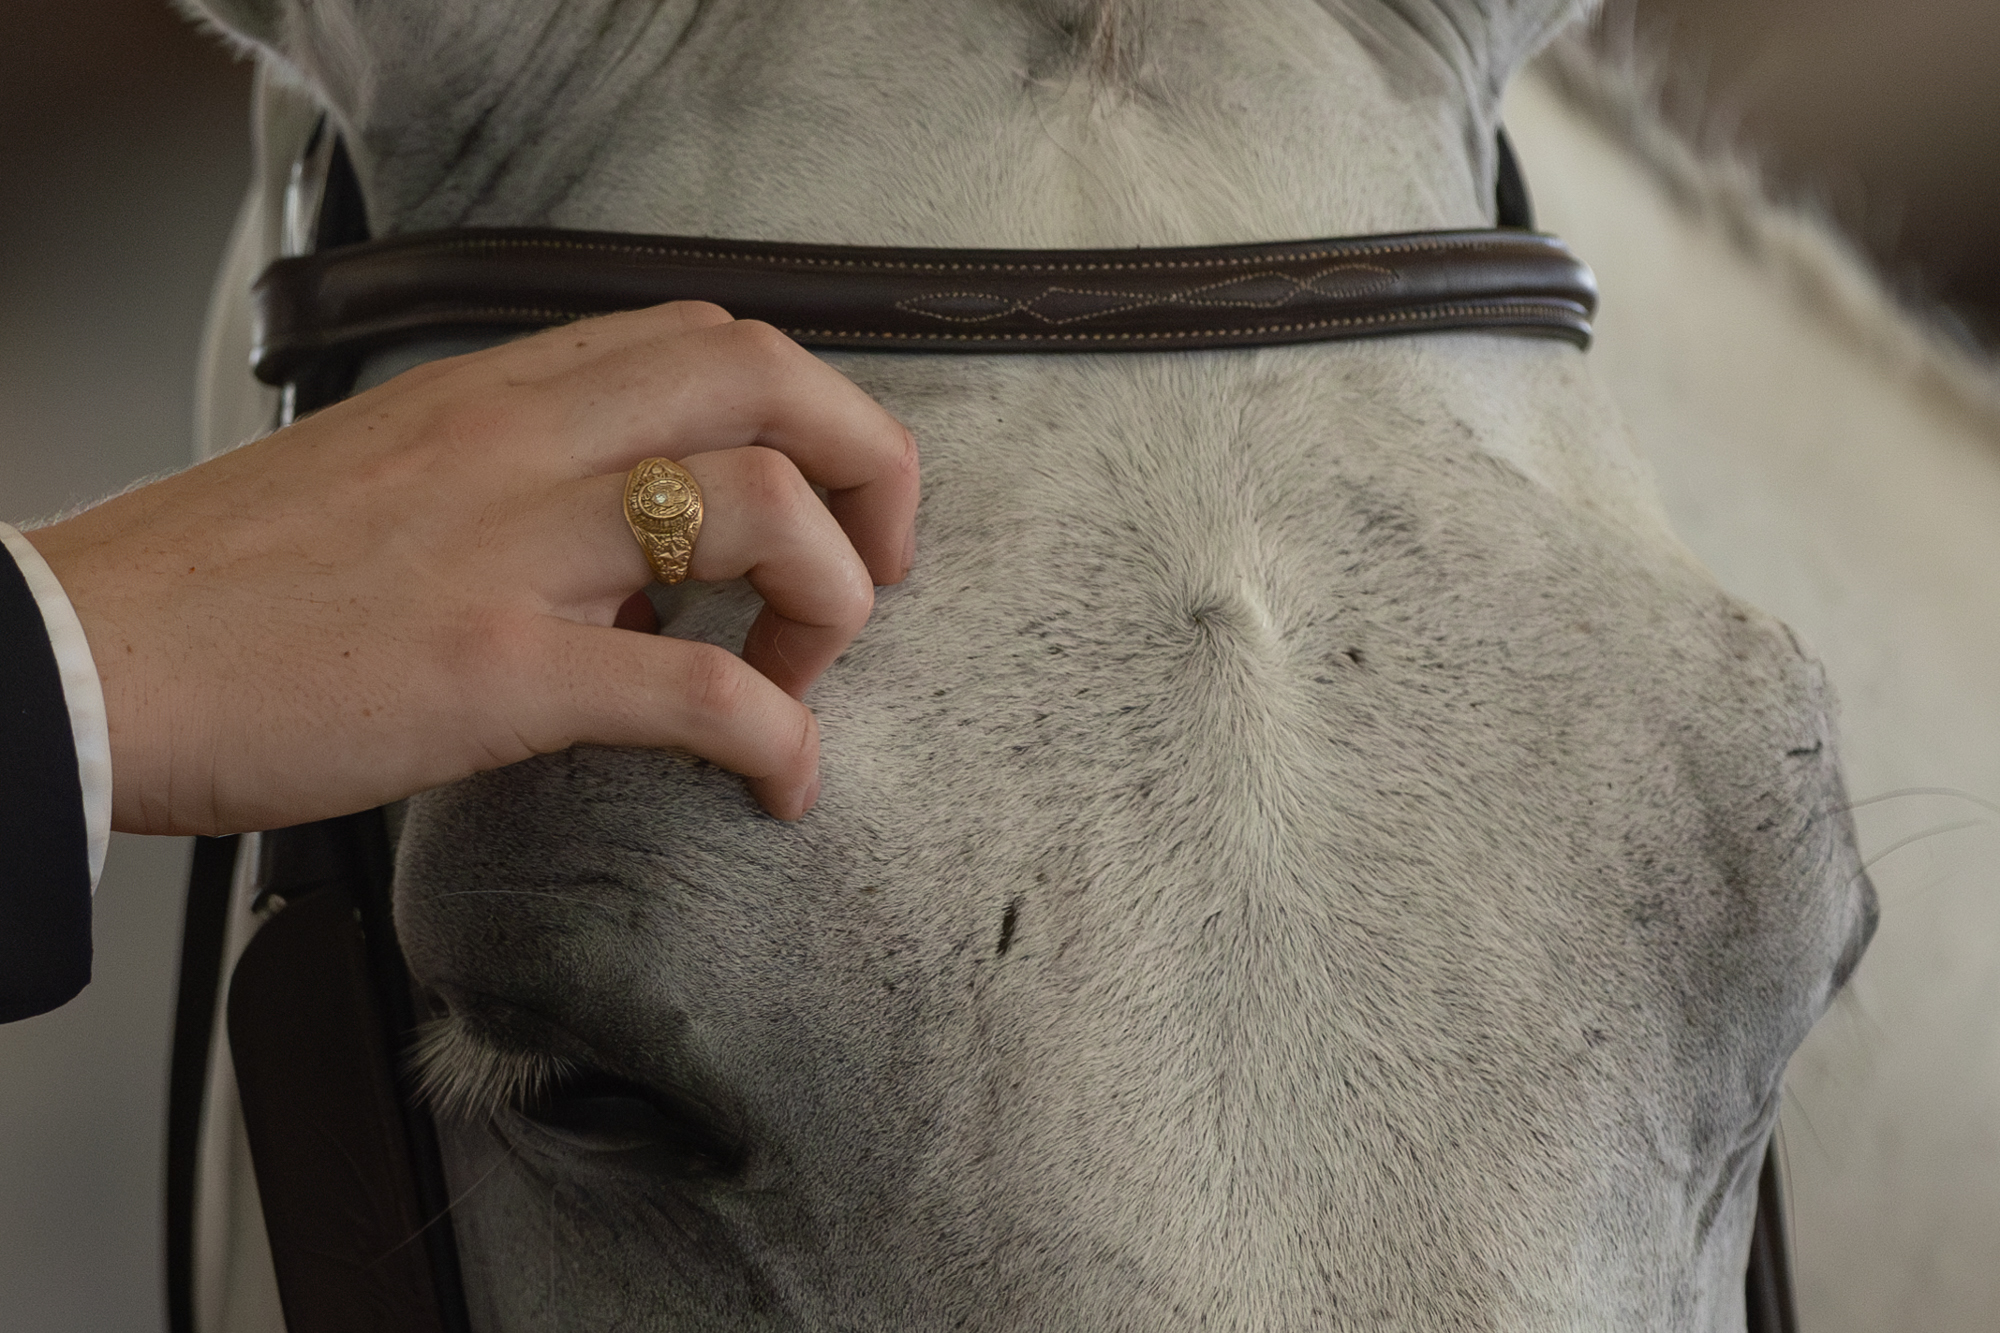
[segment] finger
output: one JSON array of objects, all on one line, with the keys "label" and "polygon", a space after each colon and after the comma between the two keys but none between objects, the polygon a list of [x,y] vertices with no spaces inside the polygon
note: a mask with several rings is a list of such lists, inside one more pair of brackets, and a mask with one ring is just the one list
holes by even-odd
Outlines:
[{"label": "finger", "polygon": [[814,714],[738,657],[714,645],[587,626],[552,617],[544,621],[542,701],[551,702],[564,714],[552,723],[555,734],[535,738],[533,748],[545,751],[582,743],[682,749],[748,778],[752,793],[765,809],[780,819],[798,819],[817,799],[818,727]]},{"label": "finger", "polygon": [[[791,461],[771,449],[751,446],[690,456],[684,464],[702,491],[704,515],[690,559],[687,576],[704,582],[746,578],[766,603],[746,638],[743,657],[788,693],[798,698],[848,645],[866,621],[873,604],[873,583],[844,532]],[[525,544],[539,552],[517,574],[539,589],[550,611],[592,624],[611,624],[634,587],[650,582],[653,574],[623,515],[625,477],[611,474],[561,486],[537,518],[549,527],[542,539]]]},{"label": "finger", "polygon": [[645,456],[660,455],[683,460],[692,454],[759,444],[785,454],[811,483],[827,488],[832,511],[877,583],[898,583],[907,572],[920,483],[915,441],[901,423],[845,377],[766,324],[738,321],[695,330],[661,342],[616,347],[573,373],[560,428],[567,438],[582,441],[575,465],[593,473],[627,469]]},{"label": "finger", "polygon": [[488,579],[511,579],[539,594],[544,610],[591,625],[612,625],[620,607],[655,579],[650,564],[625,515],[626,475],[609,474],[561,483],[517,505],[493,523],[513,539],[504,547],[495,542],[494,561],[482,571]]},{"label": "finger", "polygon": [[870,576],[844,532],[790,460],[775,451],[753,446],[690,456],[683,464],[702,488],[705,517],[691,556],[689,576],[706,582],[745,577],[766,603],[746,637],[742,657],[796,699],[846,649],[868,618],[875,597]]}]

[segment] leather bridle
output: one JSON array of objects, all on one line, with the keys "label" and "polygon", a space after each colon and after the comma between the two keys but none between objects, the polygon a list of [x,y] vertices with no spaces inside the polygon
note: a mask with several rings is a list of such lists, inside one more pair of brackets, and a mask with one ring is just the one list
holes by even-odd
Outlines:
[{"label": "leather bridle", "polygon": [[[703,299],[772,324],[809,347],[906,353],[1013,354],[1216,350],[1449,331],[1480,331],[1560,338],[1587,348],[1598,295],[1591,273],[1555,238],[1535,233],[1526,186],[1504,132],[1499,139],[1495,229],[1230,246],[1092,251],[970,251],[823,246],[532,229],[469,229],[369,240],[363,197],[344,151],[321,124],[303,159],[324,164],[310,252],[274,262],[256,285],[256,375],[284,388],[284,421],[345,397],[367,355],[438,337],[500,336],[673,299]],[[470,1333],[437,1135],[406,1074],[416,1005],[390,915],[391,839],[381,810],[261,835],[256,905],[268,915],[232,973],[227,1004],[230,1047],[289,1333],[392,1327],[407,1333]],[[235,839],[200,839],[188,897],[169,1100],[168,1219],[169,1323],[173,1333],[193,1333],[194,1175],[236,852]],[[1796,1333],[1776,1152],[1764,1164],[1746,1291],[1751,1333]]]},{"label": "leather bridle", "polygon": [[977,250],[819,245],[526,228],[465,228],[387,238],[275,261],[256,284],[254,366],[259,379],[281,386],[395,345],[429,338],[502,335],[673,300],[710,300],[742,319],[759,319],[816,349],[968,354],[1087,353],[1216,350],[1459,330],[1550,336],[1587,347],[1598,296],[1592,274],[1558,239],[1529,231],[1524,188],[1501,191],[1522,214],[1498,228],[1224,246],[1079,250]]}]

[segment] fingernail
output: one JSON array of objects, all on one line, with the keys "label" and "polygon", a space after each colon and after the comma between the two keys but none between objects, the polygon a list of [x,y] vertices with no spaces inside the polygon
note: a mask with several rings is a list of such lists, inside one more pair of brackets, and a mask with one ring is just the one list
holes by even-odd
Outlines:
[{"label": "fingernail", "polygon": [[815,775],[801,791],[799,799],[799,813],[801,817],[815,805],[820,795],[821,785],[819,777]]}]

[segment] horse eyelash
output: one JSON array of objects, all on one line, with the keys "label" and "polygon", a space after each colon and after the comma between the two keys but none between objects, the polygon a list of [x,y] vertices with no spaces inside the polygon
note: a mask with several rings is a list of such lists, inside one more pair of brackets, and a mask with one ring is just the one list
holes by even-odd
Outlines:
[{"label": "horse eyelash", "polygon": [[500,1050],[474,1036],[456,1016],[448,1015],[420,1025],[410,1059],[418,1094],[440,1119],[478,1123],[490,1118],[502,1109],[534,1099],[574,1070],[568,1060],[538,1052]]}]

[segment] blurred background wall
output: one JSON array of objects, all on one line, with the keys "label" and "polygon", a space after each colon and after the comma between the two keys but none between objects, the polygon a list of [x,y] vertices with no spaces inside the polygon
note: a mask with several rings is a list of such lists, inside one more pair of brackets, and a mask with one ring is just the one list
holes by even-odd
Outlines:
[{"label": "blurred background wall", "polygon": [[[195,357],[206,294],[247,172],[247,68],[153,0],[0,0],[0,471],[0,518],[18,522],[53,513],[186,461]],[[1608,40],[1668,56],[1675,113],[1709,139],[1757,144],[1784,188],[1812,195],[1878,255],[1906,289],[1926,291],[1990,337],[2000,330],[2000,62],[2000,5],[1986,0],[1616,0],[1607,17]],[[96,982],[78,1001],[52,1015],[0,1028],[0,1329],[12,1333],[155,1333],[162,1328],[159,1234],[162,1109],[185,842],[116,837],[96,903]]]},{"label": "blurred background wall", "polygon": [[1991,346],[2000,340],[2000,58],[2000,4],[1992,0],[1607,0],[1601,24],[1607,42],[1666,60],[1669,111],[1702,140],[1746,146],[1762,159],[1782,193],[1814,202],[1869,249],[1903,291],[1949,310]]}]

